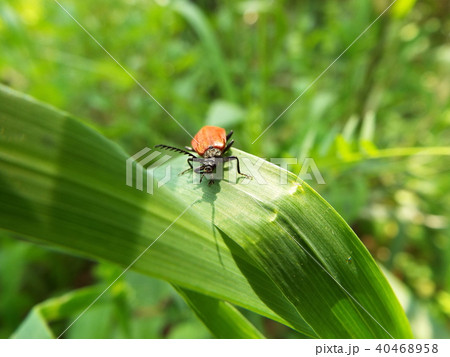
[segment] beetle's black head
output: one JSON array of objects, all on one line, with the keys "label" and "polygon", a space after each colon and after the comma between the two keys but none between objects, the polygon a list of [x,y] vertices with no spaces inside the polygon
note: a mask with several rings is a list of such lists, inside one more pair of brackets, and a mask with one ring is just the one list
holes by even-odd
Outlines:
[{"label": "beetle's black head", "polygon": [[215,167],[215,165],[204,165],[203,170],[203,172],[208,173],[212,173],[214,171]]},{"label": "beetle's black head", "polygon": [[201,166],[195,169],[196,172],[201,174],[204,173],[213,173],[216,167],[216,163],[213,157],[210,159],[206,159],[202,160],[202,162]]}]

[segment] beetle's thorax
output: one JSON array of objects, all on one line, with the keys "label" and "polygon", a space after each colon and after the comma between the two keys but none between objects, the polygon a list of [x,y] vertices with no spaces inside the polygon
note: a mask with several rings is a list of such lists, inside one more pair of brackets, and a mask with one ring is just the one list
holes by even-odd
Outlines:
[{"label": "beetle's thorax", "polygon": [[222,151],[221,150],[214,147],[210,146],[205,152],[203,156],[204,158],[221,157],[222,153]]}]

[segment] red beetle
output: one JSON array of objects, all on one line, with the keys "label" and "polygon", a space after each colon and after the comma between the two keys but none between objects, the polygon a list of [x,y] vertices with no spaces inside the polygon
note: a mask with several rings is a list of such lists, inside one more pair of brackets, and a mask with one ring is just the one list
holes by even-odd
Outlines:
[{"label": "red beetle", "polygon": [[[237,160],[237,173],[251,179],[251,176],[241,173],[240,170],[239,159],[235,156],[223,156],[230,148],[233,144],[234,140],[229,141],[234,131],[230,131],[227,135],[225,129],[213,126],[203,126],[200,130],[194,137],[191,142],[191,147],[185,146],[186,150],[180,149],[175,147],[164,145],[157,145],[154,147],[175,151],[190,156],[187,160],[190,167],[189,169],[181,173],[182,174],[187,171],[193,169],[192,162],[198,162],[202,163],[199,167],[194,169],[195,172],[201,174],[200,182],[206,173],[207,174],[213,173],[219,159],[225,162],[232,160]],[[198,158],[190,152],[196,152],[199,156]],[[214,181],[210,180],[210,184],[214,183]]]}]

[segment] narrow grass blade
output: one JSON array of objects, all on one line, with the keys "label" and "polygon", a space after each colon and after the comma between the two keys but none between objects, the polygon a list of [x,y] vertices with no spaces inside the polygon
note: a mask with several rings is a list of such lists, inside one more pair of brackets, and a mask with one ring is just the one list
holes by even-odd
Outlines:
[{"label": "narrow grass blade", "polygon": [[228,303],[189,290],[176,287],[176,289],[192,309],[214,335],[218,338],[236,339],[239,338],[251,339],[264,337],[235,307]]}]

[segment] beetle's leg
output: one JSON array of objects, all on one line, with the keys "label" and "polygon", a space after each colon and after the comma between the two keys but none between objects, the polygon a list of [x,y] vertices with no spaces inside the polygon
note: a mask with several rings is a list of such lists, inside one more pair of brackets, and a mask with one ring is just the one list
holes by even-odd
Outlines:
[{"label": "beetle's leg", "polygon": [[192,162],[194,158],[188,158],[187,161],[190,167],[190,169],[194,169],[193,168]]},{"label": "beetle's leg", "polygon": [[193,159],[194,158],[190,157],[187,159],[188,165],[189,163],[190,168],[189,168],[186,170],[185,170],[178,175],[180,176],[189,171],[193,169],[193,165],[192,164]]},{"label": "beetle's leg", "polygon": [[185,146],[185,149],[188,151],[195,152],[195,150],[193,148],[189,146]]},{"label": "beetle's leg", "polygon": [[189,168],[185,170],[180,173],[179,172],[179,176],[183,175],[187,172],[193,169],[191,168]]},{"label": "beetle's leg", "polygon": [[240,171],[240,165],[238,157],[234,156],[230,156],[228,157],[224,157],[224,162],[234,160],[238,161],[237,162],[237,171],[239,174],[244,176],[250,179],[253,179],[253,177],[249,175],[245,174]]},{"label": "beetle's leg", "polygon": [[223,153],[226,153],[234,143],[234,140],[231,140],[227,145],[223,151]]}]

